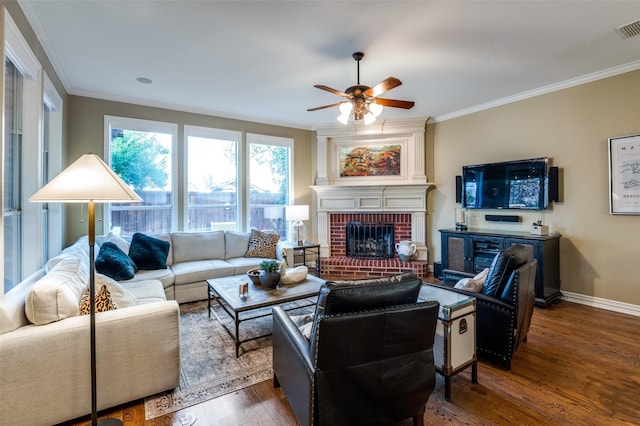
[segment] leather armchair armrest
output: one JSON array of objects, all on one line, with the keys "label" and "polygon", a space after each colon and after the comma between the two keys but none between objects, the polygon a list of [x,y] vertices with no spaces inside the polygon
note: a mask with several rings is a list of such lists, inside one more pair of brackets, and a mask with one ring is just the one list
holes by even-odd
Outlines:
[{"label": "leather armchair armrest", "polygon": [[463,278],[472,278],[476,275],[475,274],[452,270],[450,269],[446,269],[442,271],[443,275],[443,279],[446,281],[457,281]]},{"label": "leather armchair armrest", "polygon": [[298,421],[302,424],[313,424],[313,413],[315,378],[315,368],[309,352],[309,343],[283,309],[277,306],[272,308],[273,324],[273,365],[275,385],[281,385],[291,406],[296,414]]}]

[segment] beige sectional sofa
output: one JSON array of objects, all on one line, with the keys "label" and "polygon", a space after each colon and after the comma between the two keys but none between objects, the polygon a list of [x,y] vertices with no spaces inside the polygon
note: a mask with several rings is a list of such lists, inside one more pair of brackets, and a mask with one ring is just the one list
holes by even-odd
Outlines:
[{"label": "beige sectional sofa", "polygon": [[[179,303],[207,299],[206,279],[243,273],[259,265],[264,258],[245,256],[250,245],[250,233],[215,231],[213,232],[160,234],[152,237],[170,243],[165,269],[139,270],[132,279],[118,282],[101,274],[96,274],[96,291],[105,283],[118,309],[96,313],[98,381],[98,410],[111,407],[179,386],[180,358]],[[90,414],[90,371],[89,316],[79,314],[81,294],[88,284],[89,253],[87,238],[83,237],[47,263],[45,267],[0,298],[0,424],[49,425]],[[99,256],[100,246],[107,241],[117,244],[127,253],[129,241],[112,235],[96,238],[95,256]],[[282,259],[281,248],[277,246],[276,257]]]},{"label": "beige sectional sofa", "polygon": [[[89,315],[79,315],[80,296],[88,281],[88,255],[79,250],[72,253],[68,252],[49,262],[50,268],[41,270],[0,298],[0,424],[27,425],[50,425],[89,414],[91,409]],[[106,284],[118,309],[96,313],[97,383],[98,410],[111,407],[179,386],[180,358],[179,309],[176,301],[167,301],[162,284],[156,280],[145,280],[121,286],[105,277],[97,275],[96,286]]]},{"label": "beige sectional sofa", "polygon": [[[139,270],[131,280],[119,281],[124,284],[137,281],[153,279],[161,281],[163,285],[167,299],[174,299],[181,303],[207,299],[207,279],[244,274],[249,270],[258,267],[265,257],[245,257],[250,245],[251,234],[247,233],[231,231],[210,231],[193,233],[181,232],[155,234],[150,236],[171,243],[166,263],[168,267],[164,269],[146,270]],[[106,241],[115,240],[112,236],[107,235],[96,239],[96,254],[99,249],[99,245]],[[275,251],[276,260],[283,261],[281,242],[277,244]],[[122,251],[128,252],[126,245]],[[121,244],[120,240],[115,244]]]}]

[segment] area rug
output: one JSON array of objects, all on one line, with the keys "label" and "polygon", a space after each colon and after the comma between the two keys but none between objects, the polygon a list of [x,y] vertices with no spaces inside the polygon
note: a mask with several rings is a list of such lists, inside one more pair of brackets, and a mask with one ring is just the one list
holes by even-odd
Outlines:
[{"label": "area rug", "polygon": [[[273,378],[271,336],[243,343],[240,350],[240,357],[236,358],[234,341],[214,316],[208,317],[207,300],[180,305],[181,317],[181,363],[180,386],[176,388],[144,399],[146,421],[241,389],[269,379]],[[241,323],[240,328],[241,337],[256,336],[270,332],[273,318],[269,316]],[[233,329],[233,320],[217,305],[216,311],[226,324]],[[292,311],[292,314],[310,312],[311,307]],[[302,301],[284,306],[288,308],[303,304]]]}]

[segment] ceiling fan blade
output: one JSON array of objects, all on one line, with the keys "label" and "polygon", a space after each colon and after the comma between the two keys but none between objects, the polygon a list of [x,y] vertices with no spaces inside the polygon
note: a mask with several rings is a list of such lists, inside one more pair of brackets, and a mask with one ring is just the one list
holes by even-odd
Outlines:
[{"label": "ceiling fan blade", "polygon": [[339,102],[337,103],[331,104],[318,107],[307,109],[307,111],[314,111],[318,110],[333,107],[338,106],[343,102]]},{"label": "ceiling fan blade", "polygon": [[348,94],[329,87],[324,85],[314,85],[316,88],[327,91],[336,95],[344,97],[351,98],[352,96]]},{"label": "ceiling fan blade", "polygon": [[394,77],[388,77],[388,78],[371,87],[364,92],[365,96],[370,97],[376,97],[402,84],[400,80]]},{"label": "ceiling fan blade", "polygon": [[388,107],[393,107],[397,108],[410,109],[415,105],[415,102],[411,101],[397,100],[381,98],[377,98],[374,102],[381,105]]}]

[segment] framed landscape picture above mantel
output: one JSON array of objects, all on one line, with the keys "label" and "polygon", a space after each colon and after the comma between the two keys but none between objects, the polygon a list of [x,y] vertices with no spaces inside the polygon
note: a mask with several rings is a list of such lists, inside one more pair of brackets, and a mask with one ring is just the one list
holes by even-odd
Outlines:
[{"label": "framed landscape picture above mantel", "polygon": [[640,215],[640,135],[633,135],[631,136],[617,137],[609,139],[609,146],[610,210],[611,214]]},{"label": "framed landscape picture above mantel", "polygon": [[407,164],[406,141],[397,140],[381,142],[335,143],[335,163],[336,171],[334,178],[341,181],[364,180],[368,181],[382,179],[388,180],[405,179]]}]

